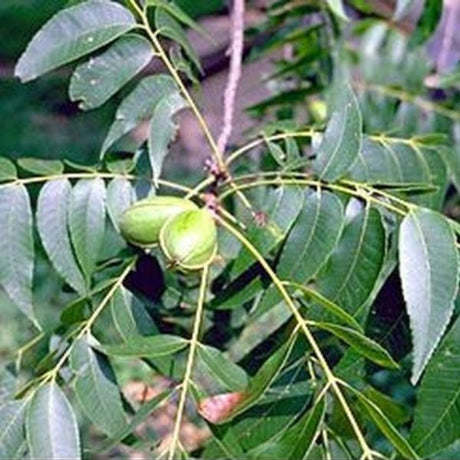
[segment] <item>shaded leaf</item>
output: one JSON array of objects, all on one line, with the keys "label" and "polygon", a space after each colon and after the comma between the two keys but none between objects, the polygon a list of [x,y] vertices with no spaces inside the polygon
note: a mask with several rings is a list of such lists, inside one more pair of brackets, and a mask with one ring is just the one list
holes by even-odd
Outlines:
[{"label": "shaded leaf", "polygon": [[204,366],[211,376],[224,386],[228,391],[242,391],[246,389],[248,382],[248,377],[246,373],[242,368],[231,361],[220,351],[217,349],[200,343],[197,352],[197,360]]},{"label": "shaded leaf", "polygon": [[340,200],[331,193],[322,191],[310,194],[306,196],[302,209],[284,245],[277,268],[277,274],[283,279],[303,284],[315,275],[326,262],[337,243],[343,228],[343,207]]},{"label": "shaded leaf", "polygon": [[104,181],[100,178],[79,180],[73,188],[71,195],[69,209],[69,225],[71,238],[76,255],[83,272],[88,280],[94,271],[101,247],[103,243],[105,230],[105,209],[106,193]]},{"label": "shaded leaf", "polygon": [[113,435],[110,440],[101,447],[98,452],[103,453],[117,446],[136,429],[136,427],[150,417],[157,407],[158,407],[169,397],[173,390],[166,390],[145,403],[140,407],[121,431]]},{"label": "shaded leaf", "polygon": [[333,91],[332,106],[332,115],[329,121],[320,145],[316,154],[316,158],[313,164],[314,170],[322,180],[333,181],[340,178],[348,171],[355,161],[358,156],[361,147],[362,131],[362,119],[357,100],[349,84],[341,85],[336,84]]},{"label": "shaded leaf", "polygon": [[292,314],[283,302],[281,302],[263,313],[251,317],[246,322],[243,330],[231,345],[229,349],[229,355],[236,363],[240,360],[268,338],[272,334],[288,321]]},{"label": "shaded leaf", "polygon": [[419,459],[419,457],[412,447],[405,438],[402,437],[397,430],[377,405],[370,400],[362,393],[350,387],[346,387],[358,398],[360,404],[368,415],[374,422],[385,436],[404,458],[413,459]]},{"label": "shaded leaf", "polygon": [[34,247],[32,227],[32,213],[30,199],[26,187],[22,185],[14,185],[0,188],[0,278],[0,285],[17,307],[33,321],[36,322],[33,310],[32,288],[33,284],[34,254]]},{"label": "shaded leaf", "polygon": [[26,410],[29,400],[24,399],[7,402],[0,407],[0,458],[5,459],[22,458],[22,448],[25,442],[25,436],[24,423]]},{"label": "shaded leaf", "polygon": [[51,262],[56,270],[64,279],[67,283],[71,286],[80,294],[84,294],[86,289],[85,282],[73,254],[67,227],[69,203],[72,189],[68,179],[58,179],[46,183],[41,190],[39,195],[37,207],[37,225],[40,237],[46,252]]},{"label": "shaded leaf", "polygon": [[72,101],[80,101],[79,108],[85,110],[89,110],[100,106],[116,93],[149,63],[153,55],[152,47],[149,41],[139,35],[127,34],[119,39],[103,53],[78,66],[72,76],[69,89],[69,96]]},{"label": "shaded leaf", "polygon": [[160,34],[174,41],[180,45],[188,58],[195,65],[197,69],[201,70],[199,59],[194,49],[189,42],[188,38],[181,26],[169,13],[170,12],[163,8],[157,8],[155,12],[155,26]]},{"label": "shaded leaf", "polygon": [[26,418],[26,426],[28,446],[31,458],[45,458],[50,460],[71,459],[81,459],[79,433],[74,412],[65,395],[56,383],[49,383],[40,387],[33,396],[28,408]]},{"label": "shaded leaf", "polygon": [[421,382],[417,400],[417,404],[410,439],[412,443],[423,457],[430,456],[455,441],[459,436],[458,419],[460,411],[460,321],[458,318],[442,342],[440,348],[433,356],[427,367]]},{"label": "shaded leaf", "polygon": [[32,80],[47,72],[87,54],[105,45],[134,27],[136,23],[135,19],[129,10],[114,2],[105,0],[91,0],[63,10],[54,15],[35,35],[20,58],[15,70],[15,75],[25,82]]},{"label": "shaded leaf", "polygon": [[258,371],[254,377],[250,380],[249,385],[246,391],[241,393],[235,393],[235,395],[241,395],[236,404],[231,407],[231,410],[225,413],[217,420],[213,420],[213,423],[223,424],[232,419],[237,415],[245,411],[257,403],[279,374],[287,360],[295,343],[296,335],[292,334],[288,340],[271,355]]},{"label": "shaded leaf", "polygon": [[303,296],[312,301],[318,304],[322,307],[329,313],[333,315],[342,322],[347,325],[350,326],[358,331],[362,331],[361,325],[357,322],[355,318],[348,313],[342,308],[319,293],[302,285],[295,283],[289,283],[289,285],[299,290]]},{"label": "shaded leaf", "polygon": [[152,335],[158,333],[157,327],[141,302],[126,289],[122,285],[115,293],[111,300],[110,307],[113,320],[116,328],[122,339],[127,342],[142,335]]},{"label": "shaded leaf", "polygon": [[385,232],[380,213],[376,209],[367,208],[360,212],[346,225],[337,247],[324,271],[318,277],[317,286],[320,293],[346,310],[356,318],[361,312],[360,308],[371,293],[384,261],[386,241]]},{"label": "shaded leaf", "polygon": [[448,223],[439,213],[426,209],[418,209],[405,217],[400,227],[399,242],[400,275],[411,326],[414,352],[412,376],[412,383],[417,382],[443,334],[454,309],[454,302],[458,288],[459,266],[459,261],[453,233]]},{"label": "shaded leaf", "polygon": [[64,165],[61,161],[57,160],[47,160],[35,158],[22,158],[18,160],[18,165],[23,169],[34,174],[42,176],[55,175],[61,174],[64,170]]},{"label": "shaded leaf", "polygon": [[398,369],[399,367],[388,352],[378,344],[358,331],[337,324],[321,322],[312,322],[313,325],[321,329],[326,330],[345,342],[353,348],[360,354],[370,360],[383,367]]},{"label": "shaded leaf", "polygon": [[6,158],[2,157],[0,157],[0,182],[13,180],[17,178],[17,170],[15,164],[10,160]]},{"label": "shaded leaf", "polygon": [[286,459],[293,459],[291,460],[303,459],[311,449],[319,431],[324,418],[326,406],[323,398],[315,404],[313,408],[308,411],[293,425],[272,440],[259,446],[248,453],[250,458],[269,460]]},{"label": "shaded leaf", "polygon": [[130,182],[124,178],[115,178],[107,185],[107,211],[112,222],[115,228],[118,229],[118,223],[121,215],[135,200],[135,194]]},{"label": "shaded leaf", "polygon": [[178,92],[174,81],[170,76],[164,75],[154,75],[143,79],[137,86],[123,101],[118,108],[115,116],[115,120],[110,128],[109,132],[104,141],[101,151],[101,157],[116,142],[122,137],[133,129],[142,121],[150,119],[157,104],[166,97]]},{"label": "shaded leaf", "polygon": [[167,0],[147,0],[146,3],[148,5],[160,7],[165,9],[169,14],[182,23],[187,26],[199,33],[205,37],[212,39],[205,29],[199,24],[195,21],[182,9],[176,4]]},{"label": "shaded leaf", "polygon": [[110,356],[133,357],[156,357],[170,355],[175,353],[185,348],[189,342],[181,337],[165,334],[150,336],[145,337],[143,336],[134,338],[124,344],[110,345],[102,345],[98,347],[102,352]]},{"label": "shaded leaf", "polygon": [[169,144],[173,139],[178,128],[173,119],[173,117],[177,112],[186,107],[186,103],[177,91],[166,96],[155,106],[150,124],[148,143],[150,161],[152,169],[154,181],[157,181],[161,174],[164,159],[168,152],[168,148]]},{"label": "shaded leaf", "polygon": [[235,459],[248,458],[251,451],[261,444],[269,443],[287,430],[298,416],[305,410],[313,395],[311,385],[302,366],[286,367],[275,379],[263,396],[258,400],[256,404],[237,416],[229,423],[222,425],[210,425],[214,438],[203,453],[203,458],[230,458]]},{"label": "shaded leaf", "polygon": [[[266,210],[266,222],[260,225],[252,221],[247,231],[247,237],[258,251],[265,256],[283,240],[299,214],[301,210],[304,198],[304,193],[298,186],[282,186],[275,190],[271,190],[265,202],[264,209],[264,213]],[[246,248],[242,248],[238,256],[232,269],[232,276],[239,276],[250,264],[254,262],[254,258]]]},{"label": "shaded leaf", "polygon": [[91,349],[89,345],[84,341],[80,340],[73,347],[70,359],[70,364],[72,369],[75,373],[76,377],[73,383],[76,395],[85,413],[92,422],[109,436],[113,436],[125,428],[127,421],[123,408],[121,399],[117,384],[115,375],[106,357]]}]

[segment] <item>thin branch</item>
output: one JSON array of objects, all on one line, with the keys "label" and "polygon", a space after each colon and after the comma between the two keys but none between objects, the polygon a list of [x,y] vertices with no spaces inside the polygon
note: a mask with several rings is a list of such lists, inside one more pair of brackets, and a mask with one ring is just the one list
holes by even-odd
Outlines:
[{"label": "thin branch", "polygon": [[362,449],[363,453],[363,458],[370,460],[373,458],[370,447],[368,445],[356,419],[330,367],[317,342],[291,297],[284,286],[282,282],[265,259],[248,239],[231,225],[221,218],[217,217],[218,222],[230,233],[237,238],[259,263],[264,270],[266,274],[270,277],[276,288],[284,300],[286,305],[295,319],[299,328],[301,329],[312,349],[326,377],[328,384],[331,388],[339,402],[354,432],[358,442]]},{"label": "thin branch", "polygon": [[218,139],[217,145],[220,152],[224,152],[231,134],[233,126],[233,120],[234,116],[236,95],[241,74],[244,34],[244,22],[245,0],[233,0],[233,7],[231,33],[231,49],[230,68],[224,96],[224,108],[223,127]]},{"label": "thin branch", "polygon": [[179,438],[185,407],[189,386],[191,381],[192,373],[195,361],[196,351],[199,340],[199,336],[202,323],[206,292],[207,280],[209,266],[205,266],[202,271],[198,302],[196,311],[192,336],[190,340],[190,348],[186,366],[186,370],[184,376],[182,384],[180,400],[178,406],[177,412],[171,444],[169,450],[168,460],[173,460],[175,457],[177,447],[180,441]]}]

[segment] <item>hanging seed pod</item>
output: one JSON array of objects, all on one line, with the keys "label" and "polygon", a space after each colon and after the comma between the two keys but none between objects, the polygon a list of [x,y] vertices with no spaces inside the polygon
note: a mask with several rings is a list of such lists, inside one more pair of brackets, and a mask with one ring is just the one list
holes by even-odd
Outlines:
[{"label": "hanging seed pod", "polygon": [[183,198],[168,196],[157,196],[142,200],[136,203],[129,208],[122,214],[119,225],[121,234],[126,240],[135,245],[142,247],[149,247],[158,242],[159,234],[162,227],[168,219],[185,211],[194,210],[198,210],[198,208],[193,202]]},{"label": "hanging seed pod", "polygon": [[160,245],[166,257],[172,265],[180,268],[185,271],[201,269],[212,261],[216,254],[217,250],[217,229],[213,218],[210,212],[205,209],[187,211],[182,213],[169,219],[162,228],[160,234]]}]

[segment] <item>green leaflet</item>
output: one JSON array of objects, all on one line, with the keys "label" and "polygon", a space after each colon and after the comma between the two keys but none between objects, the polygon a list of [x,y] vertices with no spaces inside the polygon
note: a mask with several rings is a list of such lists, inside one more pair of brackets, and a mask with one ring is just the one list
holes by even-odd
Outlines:
[{"label": "green leaflet", "polygon": [[356,97],[348,83],[344,85],[336,83],[332,95],[332,115],[329,121],[320,145],[316,153],[316,158],[313,164],[314,170],[322,180],[333,181],[339,179],[348,171],[355,161],[358,156],[361,147],[362,135],[362,118]]},{"label": "green leaflet", "polygon": [[14,163],[10,160],[6,158],[0,157],[0,182],[13,180],[17,178],[17,169]]},{"label": "green leaflet", "polygon": [[34,322],[36,321],[33,310],[32,295],[34,260],[34,247],[32,227],[32,210],[28,192],[24,185],[13,185],[0,188],[0,218],[1,222],[0,229],[0,285],[20,310]]},{"label": "green leaflet", "polygon": [[160,335],[148,336],[141,336],[133,338],[126,342],[126,343],[114,345],[102,345],[97,348],[102,351],[102,352],[110,356],[133,357],[155,357],[166,356],[177,352],[183,349],[188,345],[188,341],[180,337],[166,334],[158,334]]},{"label": "green leaflet", "polygon": [[345,227],[338,244],[328,263],[317,279],[317,286],[320,293],[343,308],[355,317],[361,314],[360,308],[365,302],[371,293],[384,261],[386,242],[385,230],[379,211],[373,208],[366,208],[358,213]]},{"label": "green leaflet", "polygon": [[[265,256],[273,249],[282,242],[287,233],[295,221],[301,210],[304,199],[304,194],[300,188],[296,186],[282,186],[275,190],[270,190],[264,209],[267,215],[266,223],[262,225],[258,225],[252,221],[247,231],[247,236],[260,253]],[[246,248],[242,248],[236,260],[232,270],[232,276],[236,277],[246,270],[250,264],[254,262],[254,258]]]},{"label": "green leaflet", "polygon": [[458,318],[427,366],[419,388],[418,399],[410,439],[414,446],[419,450],[421,455],[429,456],[450,445],[459,437],[458,420],[458,414],[460,410],[460,393],[459,389],[460,373],[460,321]]},{"label": "green leaflet", "polygon": [[115,120],[111,126],[101,149],[101,157],[119,140],[126,134],[136,127],[140,122],[151,119],[158,104],[165,98],[178,93],[174,80],[169,75],[154,75],[143,79],[136,87],[122,102],[118,108],[115,116]]},{"label": "green leaflet", "polygon": [[25,439],[24,423],[26,410],[29,400],[27,399],[9,401],[0,407],[0,458],[5,459],[22,458]]},{"label": "green leaflet", "polygon": [[56,383],[48,383],[37,390],[29,404],[26,417],[26,422],[27,442],[31,458],[46,458],[50,460],[71,459],[81,459],[80,446],[80,441],[76,419],[72,408],[66,396]]},{"label": "green leaflet", "polygon": [[69,210],[69,225],[71,238],[77,259],[87,280],[89,280],[94,272],[101,248],[103,243],[105,232],[105,221],[106,191],[103,179],[98,178],[96,179],[80,180],[73,187],[70,199]]},{"label": "green leaflet", "polygon": [[439,213],[426,209],[419,209],[407,215],[400,226],[399,237],[399,247],[400,275],[411,326],[413,342],[413,359],[412,382],[417,382],[443,334],[454,309],[454,302],[458,290],[459,270],[459,261],[453,233],[448,223]]},{"label": "green leaflet", "polygon": [[130,182],[124,178],[113,178],[107,186],[107,212],[114,227],[118,230],[118,223],[121,215],[135,200],[135,194]]},{"label": "green leaflet", "polygon": [[341,200],[331,193],[322,191],[308,194],[305,198],[302,209],[291,230],[281,253],[279,262],[277,266],[277,273],[282,279],[296,282],[303,284],[315,275],[326,262],[336,245],[342,231],[344,214]]},{"label": "green leaflet", "polygon": [[63,173],[64,169],[64,165],[61,161],[57,160],[48,160],[33,158],[19,158],[18,161],[18,165],[23,169],[34,174],[44,176],[53,175],[57,175]]},{"label": "green leaflet", "polygon": [[43,74],[89,53],[105,45],[134,27],[136,23],[135,19],[129,10],[114,2],[103,0],[90,0],[61,11],[51,18],[35,35],[18,62],[14,74],[24,82],[32,80]]},{"label": "green leaflet", "polygon": [[78,66],[72,76],[69,89],[69,96],[72,101],[80,101],[79,108],[83,110],[89,110],[101,106],[142,70],[150,61],[153,56],[152,44],[140,35],[128,34],[119,39],[101,54]]},{"label": "green leaflet", "polygon": [[174,122],[173,117],[177,112],[186,107],[186,103],[182,97],[178,92],[173,92],[162,99],[154,108],[150,124],[148,143],[150,164],[152,168],[154,181],[157,182],[161,174],[164,160],[168,153],[168,148],[169,144],[173,139],[178,127]]},{"label": "green leaflet", "polygon": [[72,288],[76,290],[81,295],[85,293],[86,289],[85,281],[81,273],[73,254],[67,227],[69,203],[72,190],[70,183],[67,179],[58,179],[46,183],[42,188],[39,195],[37,207],[37,224],[38,230],[42,243],[51,262],[56,270]]},{"label": "green leaflet", "polygon": [[80,340],[73,347],[70,360],[71,367],[75,374],[74,387],[79,402],[85,413],[92,422],[103,431],[111,437],[124,429],[127,419],[123,409],[122,402],[115,375],[106,357],[96,352],[84,341]]}]

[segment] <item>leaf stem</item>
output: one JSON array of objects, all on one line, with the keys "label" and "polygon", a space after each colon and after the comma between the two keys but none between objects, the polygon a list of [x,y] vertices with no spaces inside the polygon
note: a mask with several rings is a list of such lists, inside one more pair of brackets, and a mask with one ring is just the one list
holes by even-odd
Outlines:
[{"label": "leaf stem", "polygon": [[173,460],[179,440],[180,430],[184,413],[186,400],[189,386],[191,381],[191,376],[195,360],[196,350],[199,343],[199,335],[202,321],[205,299],[209,266],[207,264],[203,269],[202,273],[197,307],[195,316],[193,332],[190,341],[190,349],[187,361],[186,368],[183,380],[181,384],[181,394],[178,406],[174,429],[170,447],[168,459]]},{"label": "leaf stem", "polygon": [[[103,172],[96,172],[74,173],[65,173],[42,176],[38,176],[20,179],[20,178],[13,180],[13,181],[0,184],[0,189],[16,185],[26,185],[61,179],[85,179],[100,178],[104,179],[123,178],[133,181],[147,179],[143,177],[130,174]],[[157,181],[160,185],[186,193],[190,193],[192,189],[188,187],[178,183],[166,180],[158,179]]]},{"label": "leaf stem", "polygon": [[141,9],[135,0],[129,0],[131,4],[138,14],[141,20],[145,30],[158,54],[169,72],[175,81],[198,121],[209,144],[216,160],[221,170],[225,172],[225,165],[222,153],[219,149],[213,137],[205,120],[179,75],[174,66],[169,59],[158,38],[156,33],[153,32],[150,26],[146,12]]},{"label": "leaf stem", "polygon": [[281,140],[289,138],[302,137],[312,137],[316,133],[321,132],[312,128],[307,130],[296,132],[289,132],[277,134],[270,136],[264,136],[249,143],[236,150],[227,158],[226,162],[227,166],[228,166],[235,161],[241,156],[258,146],[267,142],[268,141],[272,141]]},{"label": "leaf stem", "polygon": [[254,246],[245,236],[232,226],[222,219],[218,218],[221,225],[241,242],[260,264],[267,274],[271,279],[283,298],[301,330],[305,336],[318,360],[318,361],[326,376],[328,382],[335,394],[350,424],[363,451],[363,457],[372,460],[372,453],[356,420],[337,382],[337,380],[325,358],[319,346],[301,314],[296,307],[292,299],[281,281],[268,263],[260,253]]},{"label": "leaf stem", "polygon": [[[243,184],[237,184],[237,190],[243,190],[266,185],[303,185],[332,190],[344,193],[351,196],[365,200],[366,202],[381,206],[391,211],[400,215],[405,216],[406,212],[395,206],[372,196],[376,189],[370,188],[366,189],[364,188],[356,190],[342,185],[329,183],[324,183],[318,180],[298,178],[284,178],[278,173],[273,173],[277,176],[272,179],[263,179]],[[223,200],[236,191],[234,189],[230,189],[220,195],[220,199]],[[408,202],[405,207],[409,208],[410,204]],[[387,194],[390,198],[393,195]]]},{"label": "leaf stem", "polygon": [[88,320],[83,323],[80,327],[80,330],[54,367],[46,373],[41,385],[49,381],[55,380],[59,371],[69,357],[72,350],[76,342],[84,336],[89,331],[96,320],[100,315],[111,299],[117,290],[122,284],[134,266],[137,259],[135,258],[125,268],[120,276],[110,289]]}]

